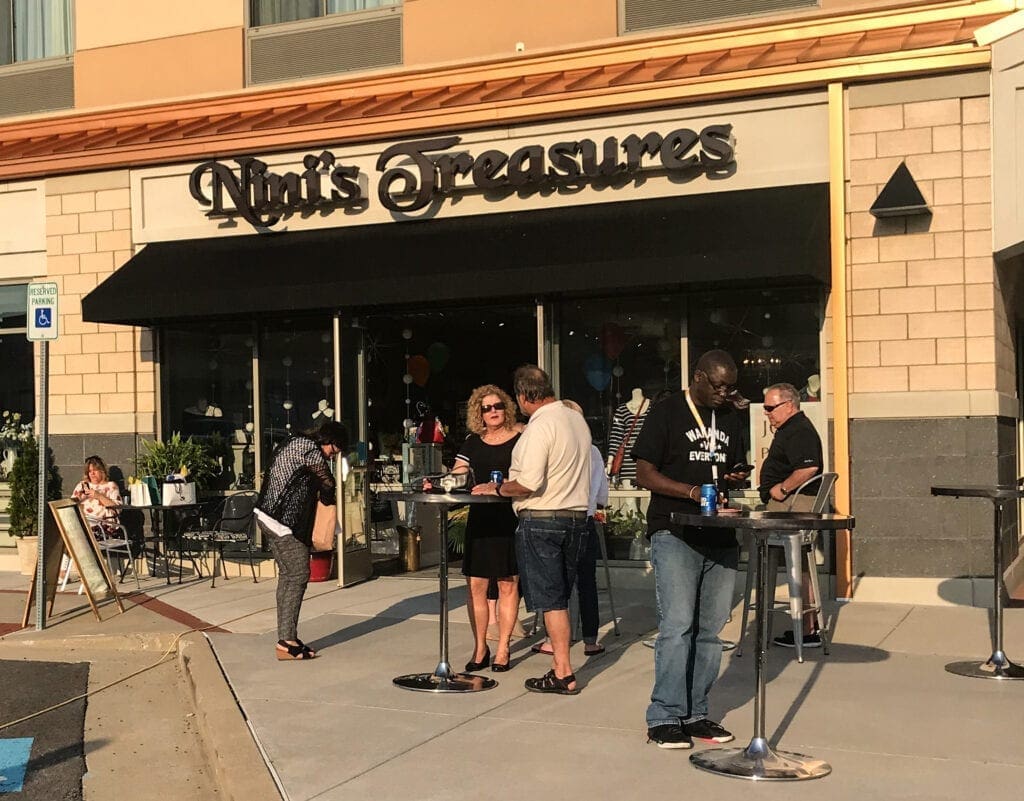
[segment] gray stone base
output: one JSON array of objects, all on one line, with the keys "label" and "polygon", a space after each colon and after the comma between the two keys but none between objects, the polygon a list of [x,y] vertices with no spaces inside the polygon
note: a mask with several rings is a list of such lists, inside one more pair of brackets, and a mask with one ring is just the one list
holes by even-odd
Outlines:
[{"label": "gray stone base", "polygon": [[[854,576],[961,578],[993,575],[993,503],[983,499],[932,497],[929,488],[934,485],[1014,483],[1016,479],[1016,422],[1009,418],[991,416],[970,418],[851,420],[852,511],[858,523],[853,534]],[[1009,565],[1017,550],[1017,505],[1009,505],[1004,523],[1004,565]]]},{"label": "gray stone base", "polygon": [[68,497],[76,484],[82,479],[84,462],[87,457],[94,455],[100,456],[108,466],[112,479],[124,486],[124,479],[136,473],[135,461],[139,436],[149,439],[153,438],[153,433],[126,434],[100,433],[100,434],[49,435],[49,444],[63,481],[63,494]]}]

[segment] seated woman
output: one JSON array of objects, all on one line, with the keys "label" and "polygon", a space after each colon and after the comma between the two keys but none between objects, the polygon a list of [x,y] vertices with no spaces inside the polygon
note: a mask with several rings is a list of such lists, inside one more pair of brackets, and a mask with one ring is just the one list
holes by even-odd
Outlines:
[{"label": "seated woman", "polygon": [[107,467],[102,458],[96,455],[88,457],[85,461],[83,480],[78,483],[72,493],[72,497],[80,503],[87,520],[98,537],[105,538],[117,533],[119,523],[118,512],[121,507],[121,495],[117,484],[109,479]]}]

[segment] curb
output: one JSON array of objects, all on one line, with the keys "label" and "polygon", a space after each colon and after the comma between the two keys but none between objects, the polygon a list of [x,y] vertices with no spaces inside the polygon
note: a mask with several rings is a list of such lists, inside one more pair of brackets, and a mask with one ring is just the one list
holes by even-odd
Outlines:
[{"label": "curb", "polygon": [[172,633],[157,634],[137,633],[109,635],[79,635],[64,637],[54,637],[40,636],[38,631],[26,629],[6,634],[0,641],[11,645],[36,647],[41,649],[54,648],[74,650],[79,649],[93,649],[103,651],[135,651],[164,652],[173,646],[176,634]]},{"label": "curb", "polygon": [[281,801],[281,795],[234,696],[208,639],[200,633],[194,631],[179,640],[177,656],[192,703],[198,730],[209,766],[213,772],[225,801]]}]

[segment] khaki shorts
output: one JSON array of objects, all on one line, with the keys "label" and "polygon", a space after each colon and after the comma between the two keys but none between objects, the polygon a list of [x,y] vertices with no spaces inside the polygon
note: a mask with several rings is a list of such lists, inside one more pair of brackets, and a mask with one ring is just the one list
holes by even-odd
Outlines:
[{"label": "khaki shorts", "polygon": [[810,512],[814,503],[816,496],[812,495],[801,495],[803,494],[788,498],[784,501],[769,500],[765,507],[766,511],[779,511]]}]

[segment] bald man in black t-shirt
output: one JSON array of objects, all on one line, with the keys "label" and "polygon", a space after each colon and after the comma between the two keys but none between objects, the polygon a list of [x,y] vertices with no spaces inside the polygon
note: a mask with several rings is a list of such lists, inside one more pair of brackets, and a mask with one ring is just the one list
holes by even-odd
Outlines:
[{"label": "bald man in black t-shirt", "polygon": [[[764,410],[770,424],[775,431],[773,442],[759,472],[761,500],[769,511],[810,511],[818,490],[817,483],[793,496],[802,484],[820,473],[823,467],[822,444],[816,429],[800,408],[800,394],[792,384],[779,383],[765,389]],[[804,615],[804,647],[820,647],[819,624],[814,614]],[[785,635],[774,638],[774,643],[787,647],[795,647],[793,632],[788,630]],[[810,604],[810,578],[804,573],[802,583],[805,606]]]}]

